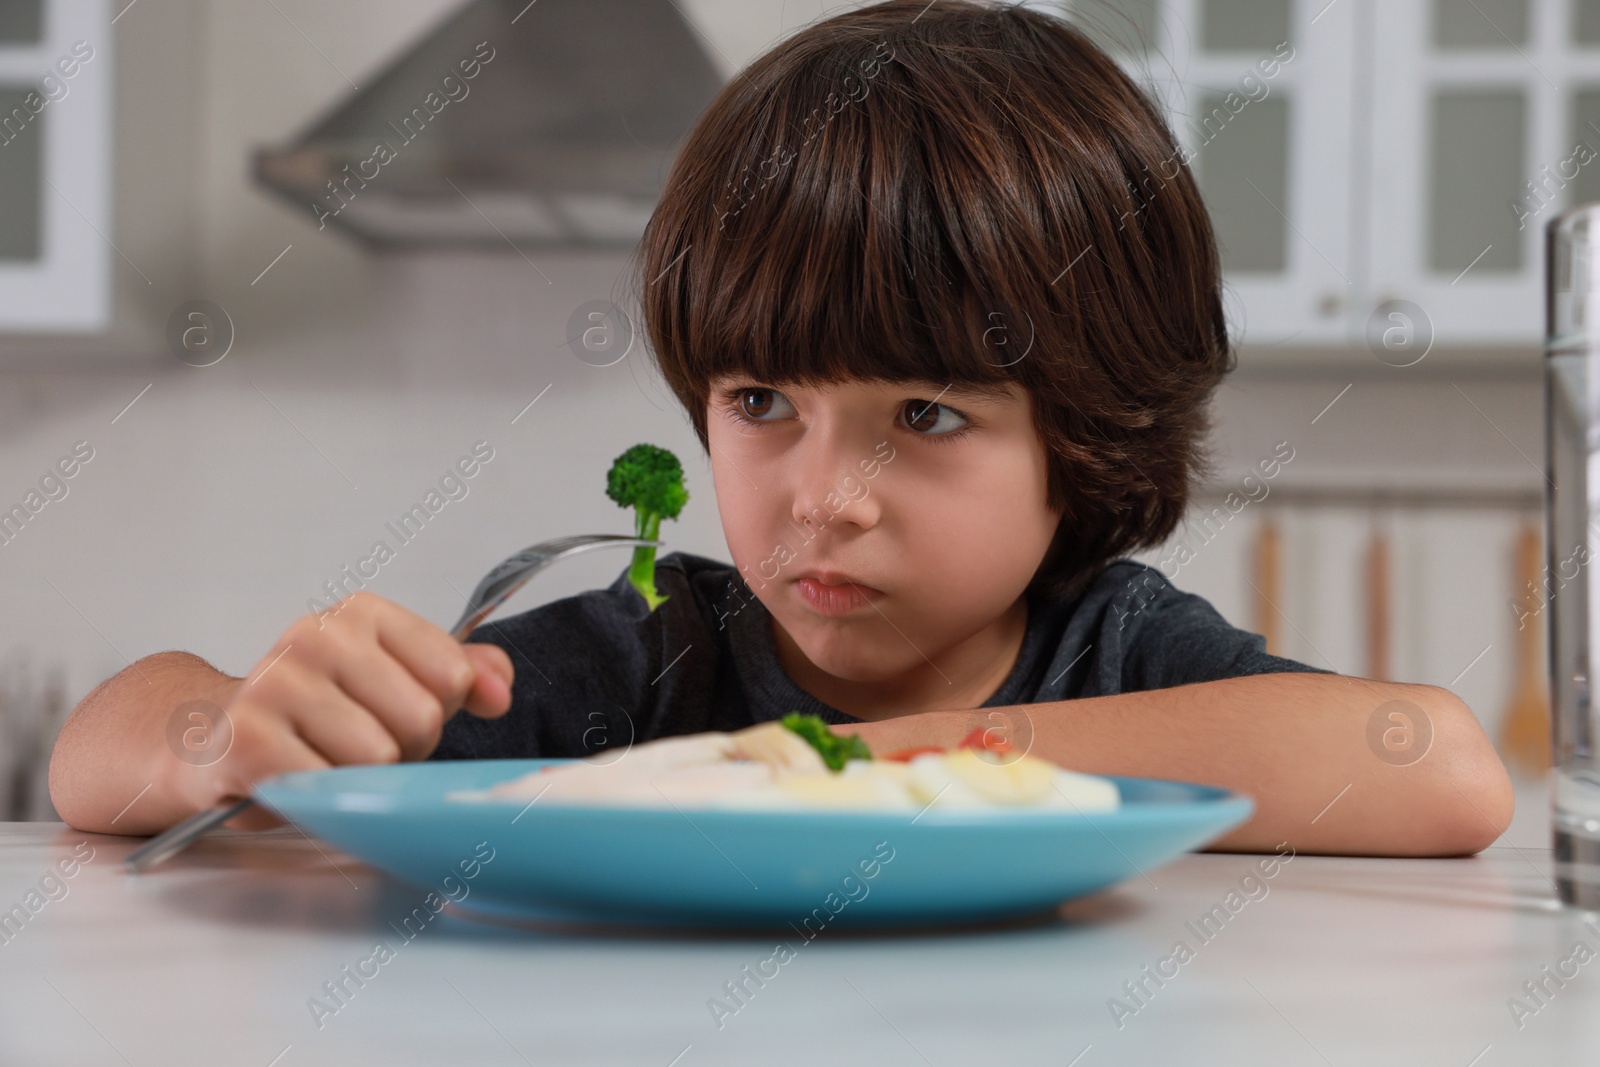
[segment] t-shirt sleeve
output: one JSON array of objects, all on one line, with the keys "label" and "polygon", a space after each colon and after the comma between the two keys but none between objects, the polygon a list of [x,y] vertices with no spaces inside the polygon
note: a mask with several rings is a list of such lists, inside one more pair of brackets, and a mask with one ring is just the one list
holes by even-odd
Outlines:
[{"label": "t-shirt sleeve", "polygon": [[1336,673],[1266,652],[1264,636],[1232,626],[1204,597],[1175,588],[1158,569],[1140,565],[1142,571],[1130,581],[1127,596],[1119,596],[1109,606],[1104,625],[1120,630],[1122,653],[1122,691],[1142,691],[1258,674],[1292,672]]}]

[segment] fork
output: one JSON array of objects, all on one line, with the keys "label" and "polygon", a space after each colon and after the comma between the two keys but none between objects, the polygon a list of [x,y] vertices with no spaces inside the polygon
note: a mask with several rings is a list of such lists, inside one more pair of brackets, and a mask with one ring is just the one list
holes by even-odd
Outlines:
[{"label": "fork", "polygon": [[[462,615],[450,632],[457,641],[463,642],[484,619],[536,574],[555,561],[595,548],[626,546],[660,546],[663,542],[622,535],[601,534],[560,537],[532,545],[507,558],[488,572],[476,587]],[[164,831],[129,854],[123,861],[128,872],[139,872],[157,864],[186,848],[204,834],[251,807],[256,802],[250,796],[232,803],[219,805],[190,817]]]}]

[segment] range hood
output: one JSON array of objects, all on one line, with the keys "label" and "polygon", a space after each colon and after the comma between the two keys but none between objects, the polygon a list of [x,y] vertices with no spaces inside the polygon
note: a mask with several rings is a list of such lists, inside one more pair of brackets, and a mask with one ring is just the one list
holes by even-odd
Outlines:
[{"label": "range hood", "polygon": [[314,217],[321,227],[339,226],[374,245],[503,244],[573,247],[633,247],[654,207],[676,148],[724,81],[672,0],[470,0],[394,63],[285,147],[261,149],[253,156],[256,179]]}]

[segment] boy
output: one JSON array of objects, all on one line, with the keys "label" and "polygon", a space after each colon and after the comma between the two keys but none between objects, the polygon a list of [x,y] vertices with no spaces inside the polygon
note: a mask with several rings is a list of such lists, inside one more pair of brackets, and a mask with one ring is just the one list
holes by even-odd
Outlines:
[{"label": "boy", "polygon": [[[481,627],[465,647],[403,608],[366,593],[292,625],[243,680],[181,652],[151,656],[96,688],[65,724],[51,762],[51,796],[64,819],[84,830],[150,833],[283,770],[398,759],[575,756],[671,734],[738,728],[794,710],[819,714],[881,752],[913,744],[953,745],[977,723],[1011,732],[1036,753],[1075,770],[1213,782],[1255,797],[1256,815],[1212,846],[1224,850],[1459,856],[1487,847],[1511,820],[1510,780],[1471,711],[1446,689],[1341,676],[1281,658],[1125,552],[1162,543],[1175,529],[1206,462],[1207,400],[1231,366],[1213,236],[1200,196],[1157,107],[1103,54],[1060,20],[1020,8],[951,0],[915,0],[849,11],[795,35],[755,62],[719,95],[684,144],[640,249],[642,311],[656,360],[706,448],[733,565],[675,552],[659,560],[656,584],[669,599],[653,613],[626,580]],[[174,708],[199,699],[225,708],[234,734],[226,757],[201,768],[176,759],[163,738]],[[258,809],[232,822],[247,829],[278,822]]]}]

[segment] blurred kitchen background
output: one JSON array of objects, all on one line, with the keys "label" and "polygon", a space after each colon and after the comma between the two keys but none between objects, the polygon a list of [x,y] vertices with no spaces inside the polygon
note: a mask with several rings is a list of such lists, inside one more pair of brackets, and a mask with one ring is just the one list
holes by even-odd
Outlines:
[{"label": "blurred kitchen background", "polygon": [[[43,769],[59,721],[94,685],[144,654],[184,648],[244,675],[285,627],[379,539],[479,440],[494,456],[368,586],[444,624],[485,569],[517,547],[560,533],[628,530],[629,519],[598,491],[612,457],[642,439],[674,449],[686,462],[694,504],[668,535],[673,548],[727,559],[707,466],[689,425],[631,334],[629,258],[678,138],[724,80],[772,43],[846,4],[773,0],[3,0],[0,36],[0,511],[32,501],[0,541],[0,595],[11,623],[0,639],[0,818],[50,818]],[[1140,555],[1285,655],[1342,672],[1448,686],[1467,700],[1509,759],[1544,744],[1541,355],[1544,223],[1600,190],[1600,0],[1095,0],[1031,4],[1087,27],[1160,97],[1194,161],[1222,241],[1240,368],[1217,396],[1217,480],[1172,544]],[[540,577],[507,612],[612,582],[626,556],[595,552]],[[1535,759],[1522,773],[1510,844],[1548,846],[1544,779]],[[377,139],[401,146],[392,159],[371,159]],[[48,478],[77,447],[72,478]]]}]

